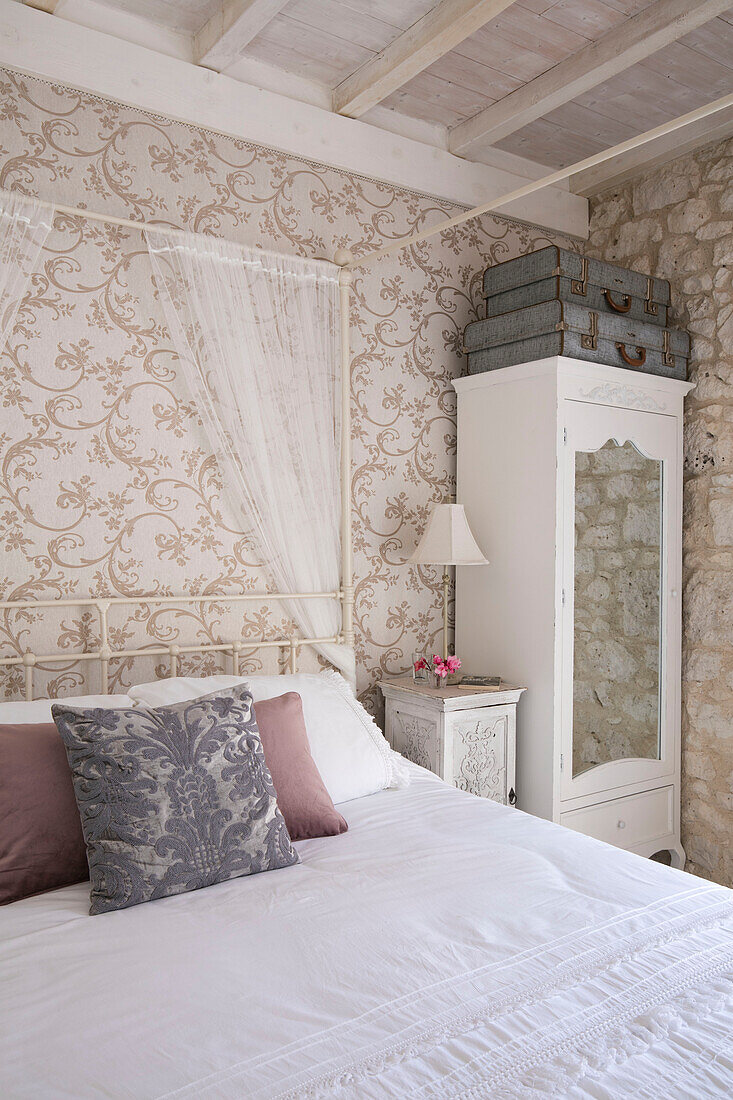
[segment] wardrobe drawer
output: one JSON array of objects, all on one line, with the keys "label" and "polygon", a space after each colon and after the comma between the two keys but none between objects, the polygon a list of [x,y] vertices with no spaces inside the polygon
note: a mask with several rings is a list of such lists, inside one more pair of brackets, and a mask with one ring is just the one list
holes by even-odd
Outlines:
[{"label": "wardrobe drawer", "polygon": [[560,814],[560,824],[600,840],[625,848],[630,848],[673,833],[673,794],[674,788],[670,786],[625,797]]}]

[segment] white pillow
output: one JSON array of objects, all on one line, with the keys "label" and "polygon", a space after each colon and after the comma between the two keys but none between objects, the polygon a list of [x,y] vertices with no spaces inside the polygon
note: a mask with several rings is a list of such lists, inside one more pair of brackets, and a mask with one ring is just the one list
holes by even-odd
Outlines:
[{"label": "white pillow", "polygon": [[404,769],[400,767],[401,758],[392,751],[373,719],[357,700],[348,684],[338,673],[327,671],[320,674],[304,674],[238,677],[222,675],[199,678],[191,677],[168,678],[130,688],[130,694],[137,703],[152,707],[183,701],[245,682],[251,691],[255,702],[293,691],[301,696],[307,733],[313,758],[334,804],[371,794],[391,786],[402,786],[406,782]]},{"label": "white pillow", "polygon": [[23,701],[0,703],[0,724],[28,724],[47,723],[52,721],[51,708],[53,703],[58,702],[83,707],[121,708],[135,706],[134,700],[129,695],[90,695],[77,697],[65,697],[57,699],[40,699],[29,702]]}]

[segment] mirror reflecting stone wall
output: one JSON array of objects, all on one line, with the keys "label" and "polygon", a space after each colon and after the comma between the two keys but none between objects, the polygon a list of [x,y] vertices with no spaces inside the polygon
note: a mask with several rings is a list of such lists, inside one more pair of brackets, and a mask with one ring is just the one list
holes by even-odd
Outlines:
[{"label": "mirror reflecting stone wall", "polygon": [[575,453],[575,608],[573,721],[573,776],[578,775],[597,765],[621,758],[659,758],[660,618],[662,462],[644,457],[630,441],[620,445],[611,439],[597,451]]}]

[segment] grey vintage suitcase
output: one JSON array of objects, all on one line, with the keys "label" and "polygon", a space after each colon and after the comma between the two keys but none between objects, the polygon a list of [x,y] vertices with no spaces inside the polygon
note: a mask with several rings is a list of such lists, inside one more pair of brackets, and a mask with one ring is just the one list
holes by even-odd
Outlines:
[{"label": "grey vintage suitcase", "polygon": [[464,348],[468,353],[468,373],[473,374],[558,355],[622,367],[680,379],[686,378],[690,347],[689,336],[684,331],[673,330],[561,301],[550,301],[469,324],[464,333]]},{"label": "grey vintage suitcase", "polygon": [[554,246],[548,247],[485,269],[483,287],[486,304],[486,316],[491,317],[554,299],[586,305],[599,312],[607,312],[662,326],[667,325],[667,310],[670,299],[670,286],[669,282]]}]

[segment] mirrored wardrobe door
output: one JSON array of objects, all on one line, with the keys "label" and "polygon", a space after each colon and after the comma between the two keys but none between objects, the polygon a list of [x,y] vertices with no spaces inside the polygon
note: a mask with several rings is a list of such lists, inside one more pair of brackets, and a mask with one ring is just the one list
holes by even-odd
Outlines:
[{"label": "mirrored wardrobe door", "polygon": [[665,751],[664,659],[667,627],[666,596],[668,585],[667,521],[668,479],[674,455],[675,427],[669,417],[568,401],[567,441],[564,446],[563,629],[563,797],[571,797],[662,774],[671,752]]},{"label": "mirrored wardrobe door", "polygon": [[637,758],[660,759],[660,711],[663,462],[645,455],[632,440],[621,443],[610,437],[598,450],[575,450],[573,622],[573,712],[571,765],[573,777],[613,760]]}]

